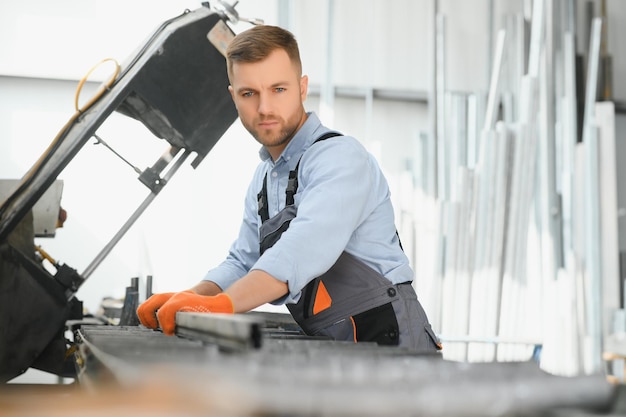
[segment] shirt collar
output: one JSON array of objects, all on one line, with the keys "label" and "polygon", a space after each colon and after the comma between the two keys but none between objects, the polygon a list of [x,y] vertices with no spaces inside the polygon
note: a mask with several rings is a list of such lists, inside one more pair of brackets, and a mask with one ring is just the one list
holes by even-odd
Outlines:
[{"label": "shirt collar", "polygon": [[[313,112],[307,112],[307,119],[305,122],[290,141],[279,157],[274,163],[277,163],[281,160],[288,161],[295,156],[300,154],[306,150],[317,137],[316,133],[322,129],[323,127],[317,115]],[[260,158],[264,161],[271,160],[271,156],[264,146],[260,148],[259,153]]]}]

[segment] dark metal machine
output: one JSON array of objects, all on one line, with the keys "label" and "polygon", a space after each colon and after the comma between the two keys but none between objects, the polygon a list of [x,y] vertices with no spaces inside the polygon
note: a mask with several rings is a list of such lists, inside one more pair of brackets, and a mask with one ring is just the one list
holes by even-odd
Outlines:
[{"label": "dark metal machine", "polygon": [[[71,120],[40,159],[22,179],[15,190],[0,207],[0,382],[5,382],[33,367],[60,375],[74,375],[74,365],[66,356],[67,348],[64,332],[66,320],[82,318],[82,304],[75,296],[76,292],[186,159],[195,153],[192,165],[195,169],[238,116],[227,90],[228,82],[224,55],[226,46],[234,34],[226,23],[227,14],[210,9],[208,4],[194,11],[188,11],[163,23],[127,63],[121,67],[121,72],[98,100]],[[170,147],[153,165],[141,172],[139,179],[151,191],[146,199],[109,243],[82,273],[65,264],[55,265],[57,271],[53,274],[45,270],[35,256],[32,208],[81,149],[96,134],[98,127],[115,111],[141,121],[156,137],[166,140]]]}]

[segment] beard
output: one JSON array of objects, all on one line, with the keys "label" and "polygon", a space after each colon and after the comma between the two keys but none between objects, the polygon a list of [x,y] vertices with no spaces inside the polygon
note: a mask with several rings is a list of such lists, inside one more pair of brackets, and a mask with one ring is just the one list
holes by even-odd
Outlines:
[{"label": "beard", "polygon": [[252,128],[248,130],[255,139],[261,144],[266,147],[275,147],[282,146],[288,143],[295,133],[293,130],[286,126],[284,126],[277,132],[269,130],[263,129],[258,129]]},{"label": "beard", "polygon": [[[267,148],[278,147],[285,146],[293,137],[297,131],[301,122],[302,114],[298,113],[286,120],[283,120],[277,117],[262,117],[253,121],[252,123],[244,123],[244,126],[253,137],[262,145]],[[280,127],[277,129],[264,129],[258,127],[258,123],[265,121],[278,121]]]}]

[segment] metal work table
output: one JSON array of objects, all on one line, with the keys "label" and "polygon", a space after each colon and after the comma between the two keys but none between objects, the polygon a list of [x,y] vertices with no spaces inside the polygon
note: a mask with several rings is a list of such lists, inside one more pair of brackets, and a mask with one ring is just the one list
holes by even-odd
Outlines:
[{"label": "metal work table", "polygon": [[616,395],[616,387],[609,384],[604,376],[560,377],[544,373],[534,362],[512,363],[461,363],[443,360],[439,354],[427,354],[369,344],[355,344],[305,337],[291,324],[287,315],[270,313],[227,316],[190,313],[177,313],[177,336],[169,337],[160,332],[133,326],[85,326],[77,331],[79,382],[93,392],[112,386],[130,389],[148,385],[184,396],[194,415],[258,416],[557,416],[567,410],[581,416],[593,411],[609,413]]}]

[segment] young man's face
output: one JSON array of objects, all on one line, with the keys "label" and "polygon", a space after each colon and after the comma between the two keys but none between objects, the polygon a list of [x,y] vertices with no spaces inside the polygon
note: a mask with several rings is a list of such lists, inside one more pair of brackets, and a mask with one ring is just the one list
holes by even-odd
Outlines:
[{"label": "young man's face", "polygon": [[266,148],[274,160],[278,158],[285,147],[307,118],[302,102],[306,99],[308,80],[306,76],[300,77],[297,71],[284,50],[278,48],[262,61],[253,63],[234,63],[232,69],[230,91],[242,122],[246,129],[252,134],[254,138]]}]

